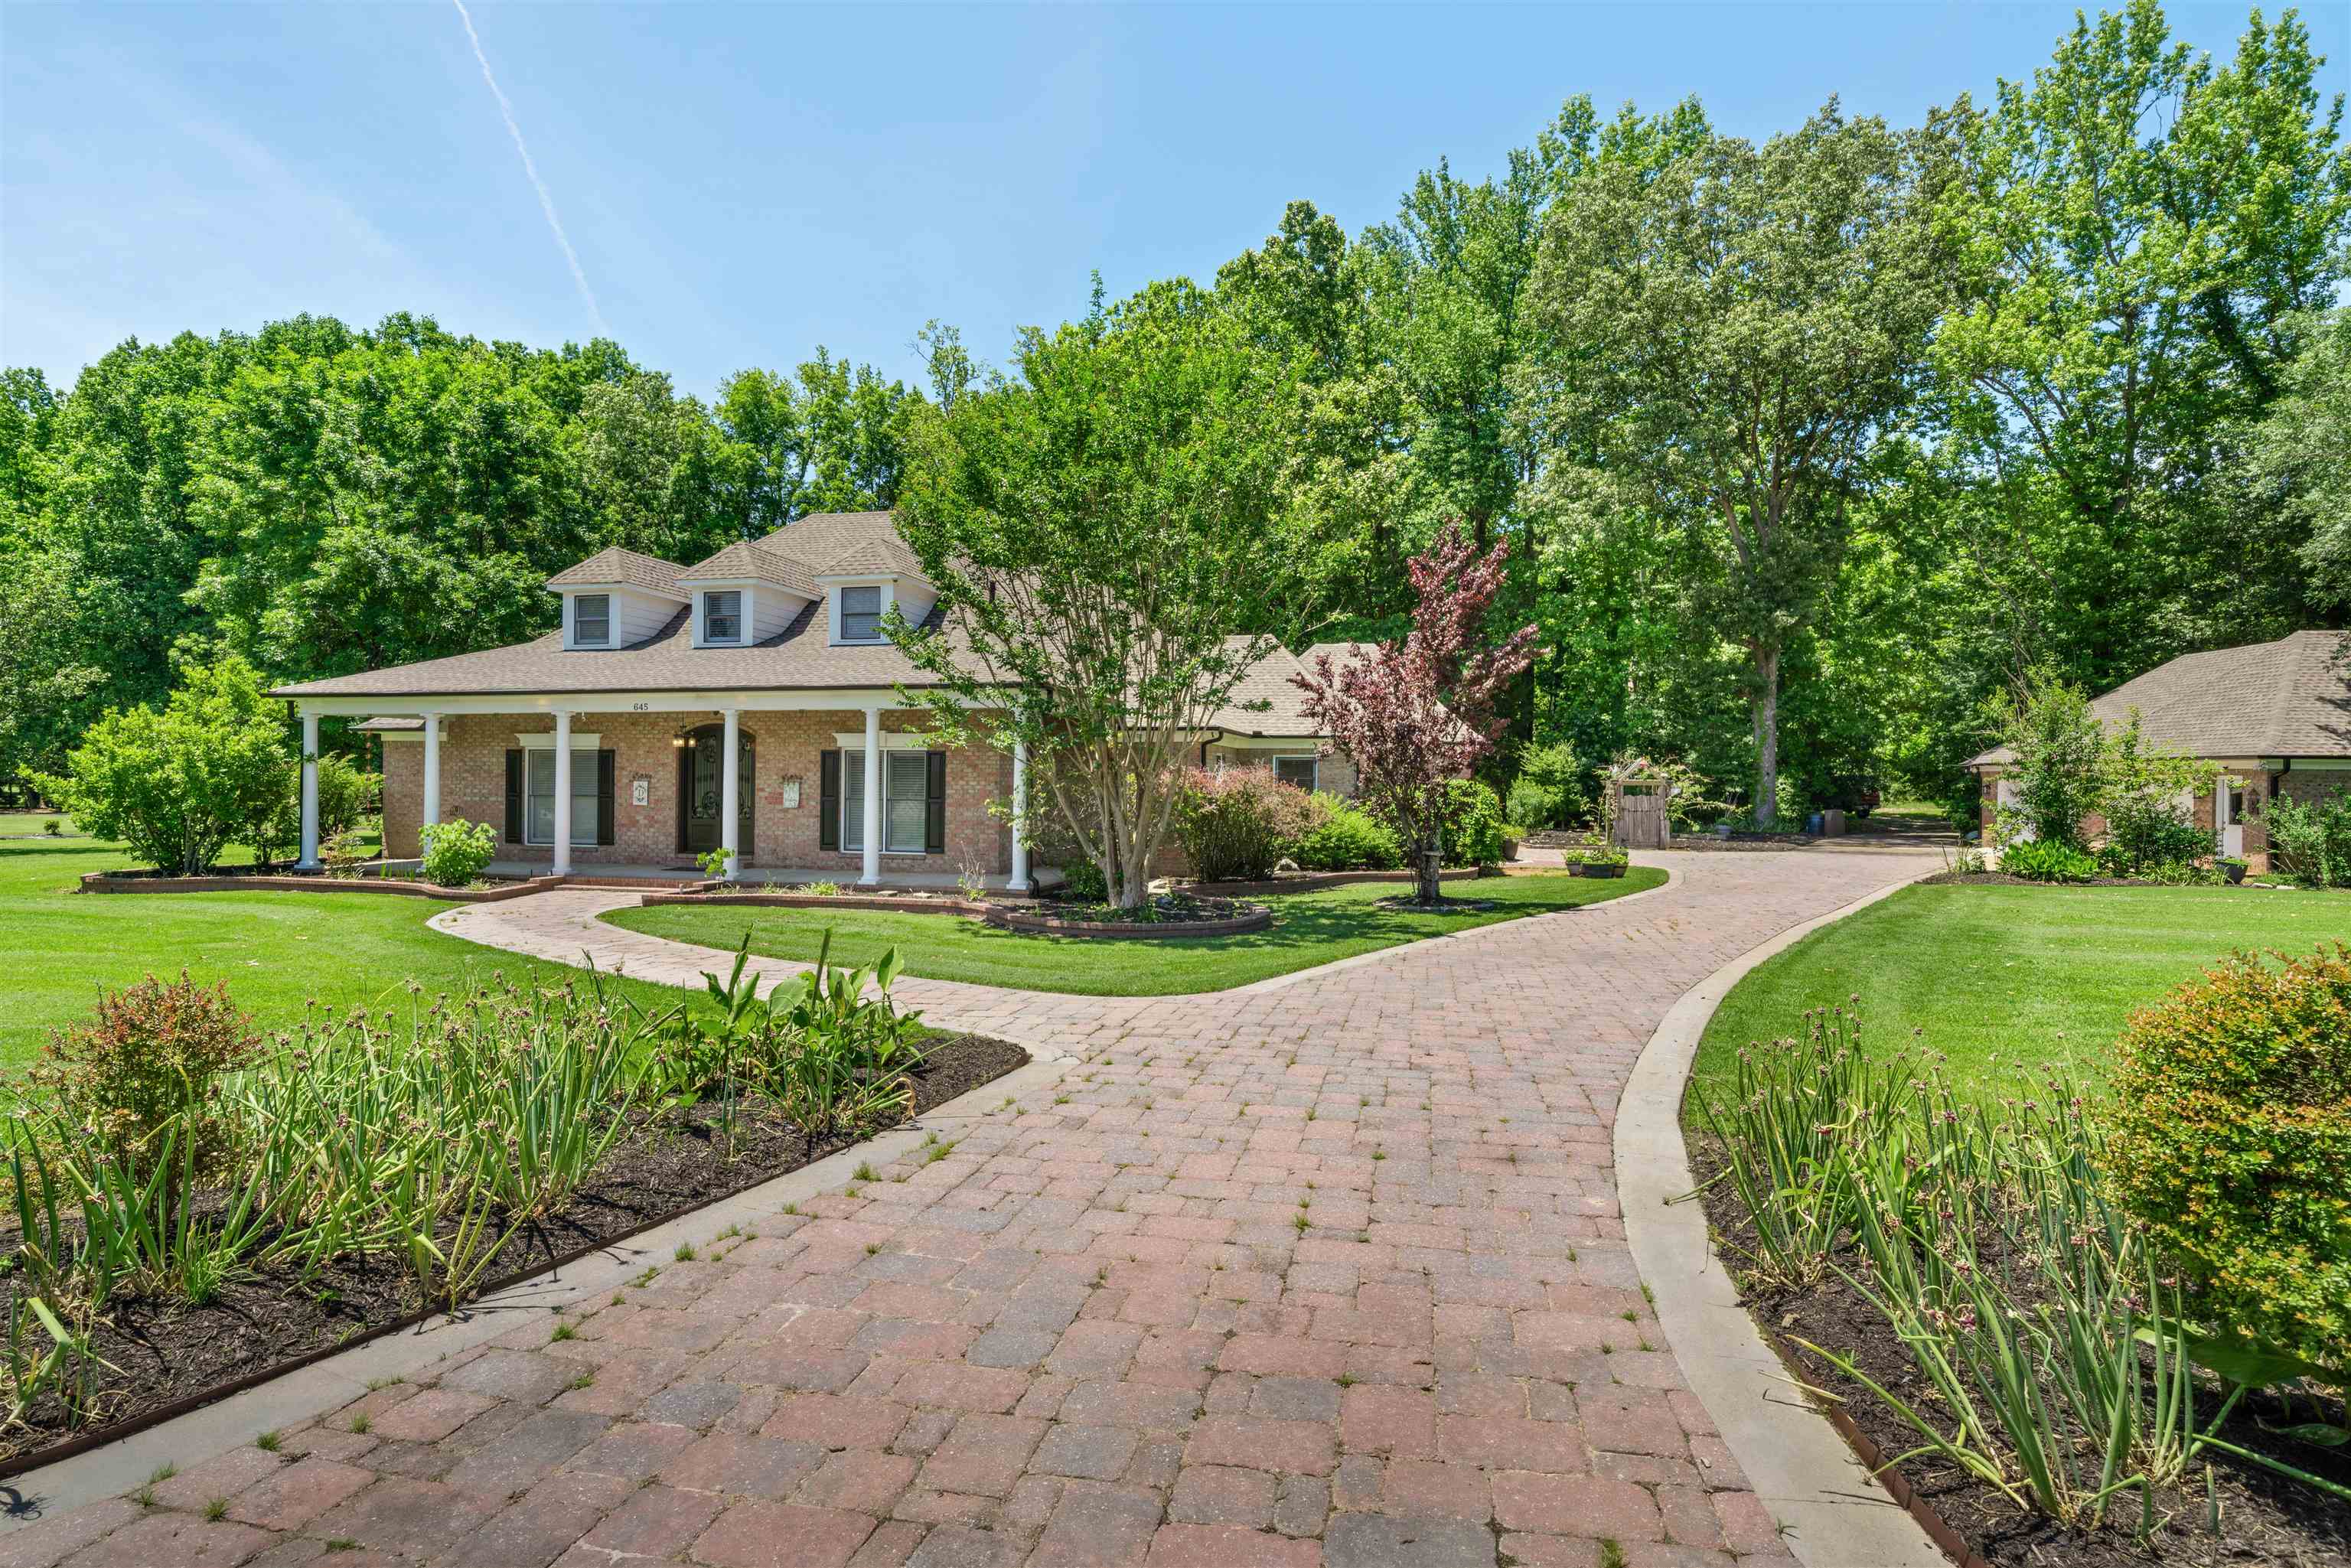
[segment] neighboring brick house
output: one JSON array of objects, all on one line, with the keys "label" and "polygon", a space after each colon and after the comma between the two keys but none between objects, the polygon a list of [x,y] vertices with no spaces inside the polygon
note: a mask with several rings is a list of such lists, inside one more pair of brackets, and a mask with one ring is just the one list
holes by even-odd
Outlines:
[{"label": "neighboring brick house", "polygon": [[[2263,807],[2278,796],[2314,802],[2351,789],[2351,632],[2305,630],[2266,643],[2182,655],[2093,700],[2093,713],[2111,729],[2119,729],[2137,710],[2147,739],[2157,747],[2218,763],[2222,774],[2212,789],[2199,791],[2190,804],[2198,826],[2218,832],[2221,853],[2242,856],[2256,873],[2269,870]],[[1965,764],[1980,779],[1981,820],[1989,838],[1998,806],[2011,797],[2013,786],[2004,777],[2015,753],[2003,746],[1983,752]],[[2095,819],[2086,825],[2093,835],[2103,832],[2104,823]]]},{"label": "neighboring brick house", "polygon": [[[897,694],[928,683],[881,629],[893,604],[917,625],[940,615],[935,592],[885,512],[814,515],[686,568],[614,547],[553,576],[546,586],[561,598],[560,629],[528,643],[281,687],[304,717],[304,753],[314,756],[321,716],[356,716],[383,747],[384,847],[396,859],[415,855],[423,824],[462,817],[496,829],[499,862],[566,871],[599,865],[694,870],[696,856],[724,846],[748,870],[882,884],[945,886],[967,872],[1019,890],[1032,883],[1027,852],[1010,825],[1025,790],[1025,758],[987,747],[936,747]],[[1295,655],[1277,651],[1201,737],[1204,763],[1265,764],[1300,783],[1353,792],[1353,775],[1296,716]],[[304,832],[304,862],[316,863],[315,826]]]}]

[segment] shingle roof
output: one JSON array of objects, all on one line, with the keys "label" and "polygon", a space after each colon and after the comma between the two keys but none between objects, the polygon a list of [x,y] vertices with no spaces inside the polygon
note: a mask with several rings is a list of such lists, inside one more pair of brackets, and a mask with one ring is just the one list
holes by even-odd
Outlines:
[{"label": "shingle roof", "polygon": [[914,554],[894,537],[874,537],[857,542],[828,561],[820,569],[820,576],[901,575],[921,576],[922,569]]},{"label": "shingle roof", "polygon": [[423,718],[417,716],[372,716],[350,727],[355,733],[382,733],[421,731],[423,727]]},{"label": "shingle roof", "polygon": [[[1320,643],[1297,655],[1279,647],[1250,669],[1232,693],[1229,702],[1214,714],[1210,723],[1236,736],[1314,737],[1324,733],[1321,725],[1302,713],[1306,695],[1292,678],[1309,668],[1316,655],[1328,653],[1335,664],[1344,664],[1360,645],[1352,643]],[[1228,639],[1228,646],[1241,644],[1246,639]],[[1252,705],[1263,703],[1261,711]]]},{"label": "shingle roof", "polygon": [[613,545],[548,579],[547,587],[627,585],[674,597],[679,596],[676,580],[683,569],[673,562]]},{"label": "shingle roof", "polygon": [[812,600],[822,597],[820,591],[804,565],[758,543],[739,540],[677,574],[681,582],[747,580],[771,583]]},{"label": "shingle roof", "polygon": [[[2093,700],[2092,712],[2112,729],[2125,725],[2133,707],[2140,713],[2143,734],[2157,745],[2192,756],[2213,758],[2272,757],[2351,758],[2351,632],[2315,630],[2295,632],[2274,642],[2181,655]],[[2014,752],[2003,745],[1970,758],[1968,767],[2013,762]]]}]

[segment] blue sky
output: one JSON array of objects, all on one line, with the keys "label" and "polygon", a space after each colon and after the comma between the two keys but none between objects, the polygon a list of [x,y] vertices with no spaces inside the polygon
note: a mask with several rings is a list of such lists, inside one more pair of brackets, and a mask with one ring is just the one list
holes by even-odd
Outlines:
[{"label": "blue sky", "polygon": [[[912,378],[914,332],[934,316],[958,324],[976,353],[1000,361],[1017,327],[1081,311],[1093,268],[1115,294],[1169,274],[1200,277],[1270,232],[1288,199],[1311,198],[1353,230],[1390,216],[1413,173],[1443,156],[1474,177],[1531,138],[1573,92],[1656,110],[1695,92],[1721,128],[1759,137],[1796,123],[1828,95],[1899,121],[2039,65],[2074,16],[2071,5],[1719,4],[1527,7],[1291,6],[523,5],[469,0],[474,23],[595,302],[576,286],[452,4],[120,6],[32,5],[0,3],[0,363],[37,365],[61,383],[121,338],[246,328],[307,309],[365,325],[402,308],[473,334],[550,345],[605,331],[696,394],[744,365],[789,366],[819,345]],[[2245,5],[2172,5],[2177,33],[2225,57],[2245,21]],[[2305,7],[2334,90],[2351,85],[2351,5]]]}]

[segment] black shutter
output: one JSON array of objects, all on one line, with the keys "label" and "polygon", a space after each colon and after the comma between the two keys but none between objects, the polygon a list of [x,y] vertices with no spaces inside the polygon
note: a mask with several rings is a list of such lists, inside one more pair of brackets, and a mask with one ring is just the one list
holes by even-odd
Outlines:
[{"label": "black shutter", "polygon": [[690,810],[690,800],[693,747],[690,744],[675,748],[678,764],[676,788],[676,849],[681,855],[689,852],[687,820]]},{"label": "black shutter", "polygon": [[827,749],[820,752],[820,849],[837,852],[840,847],[840,804],[841,776],[841,753],[837,749]]},{"label": "black shutter", "polygon": [[505,841],[518,843],[524,842],[524,752],[519,748],[508,748],[506,753]]},{"label": "black shutter", "polygon": [[926,752],[927,768],[925,853],[943,854],[946,849],[946,755],[943,750]]},{"label": "black shutter", "polygon": [[596,841],[600,846],[615,844],[615,777],[616,751],[602,748],[597,754],[598,831]]}]

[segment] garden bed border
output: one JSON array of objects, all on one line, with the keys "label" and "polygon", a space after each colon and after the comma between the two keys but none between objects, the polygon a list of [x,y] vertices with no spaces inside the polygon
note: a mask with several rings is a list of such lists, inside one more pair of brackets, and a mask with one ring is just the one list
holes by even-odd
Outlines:
[{"label": "garden bed border", "polygon": [[0,1470],[8,1492],[35,1506],[0,1511],[0,1538],[50,1515],[130,1490],[165,1463],[185,1464],[246,1444],[256,1432],[279,1429],[323,1415],[389,1379],[399,1380],[513,1330],[517,1312],[549,1312],[613,1291],[684,1241],[709,1239],[702,1227],[748,1222],[852,1181],[860,1163],[893,1161],[948,1124],[978,1121],[1004,1100],[1048,1087],[1080,1059],[1061,1051],[1014,1040],[1029,1057],[1029,1062],[896,1125],[789,1172],[755,1181],[622,1235],[587,1245],[563,1258],[485,1289],[455,1312],[429,1309],[384,1325],[357,1340],[315,1351],[114,1426],[24,1456]]},{"label": "garden bed border", "polygon": [[1092,939],[1141,940],[1219,936],[1251,933],[1271,927],[1274,913],[1261,904],[1243,914],[1224,919],[1152,922],[1108,922],[1071,920],[1050,915],[1020,912],[1007,908],[987,910],[984,917],[989,925],[1009,931]]},{"label": "garden bed border", "polygon": [[520,882],[479,888],[454,887],[373,876],[342,877],[319,873],[263,873],[187,876],[94,872],[80,876],[78,892],[89,894],[176,894],[251,891],[285,891],[312,893],[360,893],[435,899],[459,903],[496,903],[566,885],[572,878],[554,875],[536,876]]},{"label": "garden bed border", "polygon": [[[1360,883],[1411,883],[1416,880],[1416,873],[1407,870],[1358,870],[1287,873],[1259,881],[1186,882],[1180,884],[1183,892],[1201,896],[1248,898],[1254,895],[1315,892]],[[1504,874],[1499,869],[1489,871],[1483,866],[1446,869],[1440,873],[1440,882],[1456,882]]]},{"label": "garden bed border", "polygon": [[973,915],[986,915],[992,901],[976,901],[957,895],[924,895],[907,893],[844,893],[831,894],[780,892],[718,892],[719,883],[705,883],[671,890],[644,893],[640,901],[644,905],[677,904],[718,908],[736,907],[837,908]]},{"label": "garden bed border", "polygon": [[1842,1425],[1807,1397],[1746,1307],[1712,1246],[1704,1212],[1689,1196],[1695,1185],[1681,1129],[1681,1109],[1690,1069],[1707,1024],[1735,984],[1760,965],[1816,931],[1875,904],[1932,873],[1924,869],[1813,919],[1799,923],[1728,962],[1677,1000],[1645,1045],[1619,1102],[1612,1147],[1626,1239],[1665,1335],[1697,1396],[1805,1568],[1948,1568],[1949,1559],[1935,1538],[1959,1539],[1915,1496],[1870,1472],[1882,1457],[1852,1447]]}]

